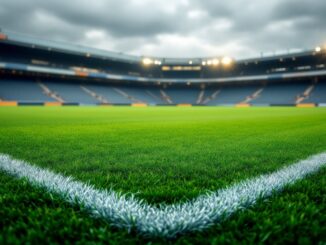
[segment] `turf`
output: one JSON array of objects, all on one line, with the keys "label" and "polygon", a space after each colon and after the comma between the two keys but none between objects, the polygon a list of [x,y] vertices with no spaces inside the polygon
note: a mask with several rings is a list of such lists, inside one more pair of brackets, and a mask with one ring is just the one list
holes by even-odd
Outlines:
[{"label": "turf", "polygon": [[[108,108],[92,107],[88,108],[62,107],[55,108],[37,107],[0,108],[0,151],[67,175],[71,175],[80,180],[91,183],[100,188],[112,188],[118,191],[136,193],[139,198],[144,198],[150,203],[172,203],[189,199],[209,190],[215,190],[247,178],[270,172],[288,164],[326,150],[326,108],[160,108],[138,108],[118,107]],[[248,242],[271,241],[276,238],[280,242],[299,241],[286,217],[292,217],[295,229],[303,232],[301,242],[325,241],[321,225],[326,223],[324,217],[315,214],[325,209],[325,194],[320,185],[315,185],[314,180],[325,185],[325,176],[310,177],[311,184],[304,184],[304,192],[289,190],[288,197],[282,195],[269,203],[271,210],[265,210],[266,203],[261,203],[258,207],[235,216],[232,220],[203,233],[193,235],[192,239],[185,237],[177,239],[179,243],[204,242],[213,243],[246,241]],[[57,198],[52,199],[40,190],[26,191],[32,188],[21,181],[14,180],[2,174],[0,180],[4,185],[0,199],[8,208],[1,237],[11,237],[13,241],[17,241],[17,230],[34,233],[26,240],[39,239],[50,239],[50,242],[60,242],[60,238],[71,232],[71,240],[110,242],[128,241],[141,243],[147,241],[139,237],[110,229],[103,221],[94,221],[76,207],[72,208],[63,203]],[[19,202],[10,199],[21,200],[25,198],[38,199],[35,212],[26,204],[29,215],[23,215],[25,206],[18,208]],[[36,230],[41,228],[50,229],[51,236],[40,236]],[[84,238],[77,238],[77,232],[70,229],[76,229],[83,233]],[[50,216],[37,222],[37,217],[44,216],[44,211]],[[70,214],[78,220],[73,225],[69,219]],[[261,224],[250,224],[250,220],[260,220]],[[282,231],[290,236],[287,240],[281,235]],[[93,237],[83,229],[95,232]],[[53,235],[54,230],[62,235]],[[51,223],[52,218],[59,220]],[[303,214],[303,221],[298,217]]]},{"label": "turf", "polygon": [[268,200],[259,202],[256,206],[235,215],[230,219],[203,232],[181,237],[171,241],[154,239],[146,239],[134,233],[129,234],[125,231],[113,229],[104,221],[90,218],[85,212],[77,207],[72,207],[60,200],[57,196],[48,194],[41,189],[35,189],[26,182],[12,178],[0,173],[0,218],[0,244],[93,244],[200,244],[321,244],[326,244],[326,219],[325,215],[326,209],[326,189],[321,187],[326,185],[326,170],[324,169],[318,174],[310,177],[293,186],[288,187],[281,195],[276,195]]}]

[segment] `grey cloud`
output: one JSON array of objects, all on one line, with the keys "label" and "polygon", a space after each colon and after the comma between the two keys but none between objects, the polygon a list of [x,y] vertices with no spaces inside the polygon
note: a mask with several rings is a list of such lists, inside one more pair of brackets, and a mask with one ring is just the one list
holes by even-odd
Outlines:
[{"label": "grey cloud", "polygon": [[287,0],[289,1],[280,2],[280,4],[275,8],[274,15],[275,18],[280,18],[285,19],[303,17],[313,17],[318,19],[322,19],[326,20],[325,11],[326,13],[326,1],[316,0],[309,0],[311,1],[303,0]]},{"label": "grey cloud", "polygon": [[[225,48],[226,52],[231,52],[229,43],[236,43],[237,47],[232,56],[241,57],[256,54],[262,50],[267,51],[291,48],[311,47],[326,40],[326,14],[326,2],[322,0],[272,0],[268,1],[254,0],[231,0],[227,1],[205,0],[182,0],[174,1],[152,0],[98,0],[94,1],[80,0],[1,0],[0,9],[0,27],[7,29],[50,39],[97,46],[101,43],[101,47],[106,46],[118,51],[138,53],[150,45],[152,47],[149,55],[162,54],[166,56],[174,56],[180,50],[174,50],[175,46],[167,47],[171,42],[168,38],[172,36],[181,38],[188,37],[195,38],[198,42],[188,43],[184,42],[186,52],[183,56],[199,55],[198,41],[210,46],[212,55],[217,50]],[[91,30],[101,30],[104,34],[103,38],[88,40],[84,35]],[[199,12],[204,14],[197,18],[189,17],[189,13]],[[209,49],[203,49],[203,53],[210,54]]]},{"label": "grey cloud", "polygon": [[141,11],[141,9],[136,9],[134,10],[128,6],[128,1],[124,0],[121,0],[116,2],[107,2],[97,8],[91,7],[87,5],[82,5],[78,8],[76,8],[76,1],[71,1],[69,5],[60,12],[61,6],[57,1],[52,7],[52,11],[55,10],[55,13],[63,19],[69,22],[89,27],[94,27],[106,29],[109,32],[117,36],[126,36],[124,35],[132,36],[151,35],[160,32],[168,32],[173,31],[175,27],[172,21],[169,21],[169,18],[173,19],[177,16],[169,16],[161,11],[153,9],[149,11]]}]

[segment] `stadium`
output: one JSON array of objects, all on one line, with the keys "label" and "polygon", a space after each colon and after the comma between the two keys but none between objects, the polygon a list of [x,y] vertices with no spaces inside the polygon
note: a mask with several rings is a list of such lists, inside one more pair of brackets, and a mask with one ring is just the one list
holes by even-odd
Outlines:
[{"label": "stadium", "polygon": [[148,57],[138,57],[62,43],[58,43],[30,37],[15,33],[5,32],[0,34],[1,68],[2,73],[0,98],[3,104],[34,105],[132,105],[136,106],[159,105],[177,105],[190,106],[194,105],[255,106],[324,106],[326,102],[325,64],[326,60],[325,50],[318,47],[303,52],[280,55],[269,57],[259,57],[234,61],[229,57],[218,57],[187,59]]},{"label": "stadium", "polygon": [[[64,30],[68,25],[63,23],[65,10],[73,20],[75,8],[66,3],[58,6],[59,22],[47,11],[45,16],[36,12],[50,2],[38,4],[32,12],[37,14],[36,22],[27,22],[22,25],[26,32],[20,31],[21,21],[15,30],[0,28],[0,244],[326,244],[326,45],[310,42],[310,48],[284,52],[242,57],[230,54],[175,57],[169,55],[177,49],[169,46],[170,53],[166,55],[138,55],[133,52],[117,52],[80,42],[61,41],[53,35],[33,35],[36,23],[41,31],[43,21],[50,32],[59,31],[60,36],[70,36]],[[164,12],[150,16],[150,21],[138,14],[134,5],[134,23],[143,18],[144,29],[150,29],[146,24],[153,21],[155,29],[160,28],[165,19]],[[95,3],[92,8],[86,3],[86,13],[92,12],[91,17],[77,21],[88,27],[92,20]],[[12,27],[4,8],[0,7],[0,20],[5,26]],[[115,5],[122,14],[117,17],[119,25],[129,16]],[[150,12],[159,13],[164,4],[156,9],[153,5]],[[106,19],[110,16],[104,10],[105,24],[116,21]],[[81,0],[77,16],[84,14]],[[142,51],[143,44],[136,42],[136,49]],[[197,9],[190,18],[200,18]],[[175,13],[168,8],[168,19]],[[127,38],[131,44],[134,37],[130,34]],[[119,33],[117,40],[122,43],[123,37]],[[192,39],[188,36],[182,46]],[[139,2],[142,14],[145,7]],[[54,11],[56,5],[48,7]]]}]

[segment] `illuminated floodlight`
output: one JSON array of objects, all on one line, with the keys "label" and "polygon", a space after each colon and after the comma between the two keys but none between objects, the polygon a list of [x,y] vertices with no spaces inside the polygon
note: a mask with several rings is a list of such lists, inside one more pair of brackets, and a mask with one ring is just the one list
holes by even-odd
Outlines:
[{"label": "illuminated floodlight", "polygon": [[155,60],[154,63],[156,65],[161,65],[163,63],[159,60]]},{"label": "illuminated floodlight", "polygon": [[220,61],[217,59],[213,59],[212,62],[213,65],[215,66],[219,65]]},{"label": "illuminated floodlight", "polygon": [[207,63],[207,65],[212,65],[212,61],[210,60],[208,60]]},{"label": "illuminated floodlight", "polygon": [[153,64],[153,60],[149,58],[144,58],[142,61],[144,65],[149,65]]},{"label": "illuminated floodlight", "polygon": [[202,61],[202,65],[205,66],[207,64],[206,61]]},{"label": "illuminated floodlight", "polygon": [[222,64],[225,65],[230,65],[232,63],[232,59],[231,58],[226,56],[226,58],[225,56],[222,60]]},{"label": "illuminated floodlight", "polygon": [[321,47],[317,46],[315,49],[316,52],[320,52],[321,51]]},{"label": "illuminated floodlight", "polygon": [[189,62],[189,65],[192,65],[193,63],[191,59]]}]

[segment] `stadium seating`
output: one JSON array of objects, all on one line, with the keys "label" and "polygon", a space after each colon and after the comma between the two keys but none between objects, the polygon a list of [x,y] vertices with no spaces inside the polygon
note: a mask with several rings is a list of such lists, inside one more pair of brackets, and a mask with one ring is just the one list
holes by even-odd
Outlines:
[{"label": "stadium seating", "polygon": [[[67,103],[90,104],[98,104],[103,103],[120,104],[144,103],[153,105],[160,104],[201,104],[213,106],[216,105],[233,105],[241,103],[249,103],[255,105],[268,105],[272,104],[277,105],[292,105],[296,103],[298,98],[312,85],[311,81],[279,83],[274,83],[251,85],[229,85],[209,87],[205,89],[193,88],[188,86],[180,87],[171,87],[165,88],[149,86],[134,86],[110,84],[85,83],[71,82],[63,82],[59,80],[38,81],[26,80],[16,80],[4,79],[0,81],[0,99],[4,101],[15,101],[27,103],[52,102],[58,101],[57,99],[49,96],[42,89],[40,84],[44,85],[49,90]],[[309,96],[300,101],[300,103],[326,103],[326,81],[321,81],[313,87],[313,89]]]},{"label": "stadium seating", "polygon": [[311,93],[310,97],[303,102],[308,103],[326,103],[326,82],[322,82],[324,83],[320,83],[316,84],[315,88],[314,89]]},{"label": "stadium seating", "polygon": [[157,104],[173,104],[172,103],[172,101],[170,101],[171,103],[169,103],[169,100],[166,100],[168,99],[164,97],[164,94],[162,94],[163,89],[160,89],[162,90],[156,88],[150,87],[145,90],[147,94],[148,94],[158,102]]},{"label": "stadium seating", "polygon": [[[16,100],[25,102],[52,101],[72,103],[91,104],[103,103],[122,104],[142,103],[153,104],[194,104],[217,105],[252,104],[256,105],[277,104],[293,105],[300,103],[325,103],[325,81],[321,79],[326,76],[326,52],[324,48],[306,50],[242,59],[231,58],[229,62],[223,62],[223,57],[172,58],[168,57],[146,57],[108,51],[36,38],[23,34],[2,30],[0,34],[0,72],[2,76],[0,100]],[[143,62],[149,60],[148,65]]]},{"label": "stadium seating", "polygon": [[[122,92],[123,91],[131,97],[133,98],[133,102],[139,102],[151,104],[160,104],[164,103],[161,99],[151,95],[151,94],[146,91],[147,90],[143,88],[129,87],[121,87],[119,88]],[[158,90],[157,88],[156,90]]]},{"label": "stadium seating", "polygon": [[310,84],[308,83],[284,83],[286,84],[279,83],[277,84],[271,83],[264,87],[264,89],[260,96],[253,100],[251,103],[256,104],[295,104],[297,97],[301,95]]},{"label": "stadium seating", "polygon": [[132,100],[128,98],[125,97],[116,91],[113,86],[100,85],[94,84],[89,84],[85,86],[88,88],[89,88],[98,94],[104,97],[108,102],[108,103],[117,104],[128,104],[132,103]]},{"label": "stadium seating", "polygon": [[14,101],[27,102],[25,103],[32,102],[36,103],[39,102],[53,101],[55,100],[43,94],[42,90],[38,84],[34,81],[18,80],[0,80],[0,98],[3,100]]},{"label": "stadium seating", "polygon": [[[256,86],[250,85],[246,85],[248,86],[229,86],[219,87],[220,92],[219,93],[216,97],[215,99],[211,100],[206,104],[208,105],[222,105],[237,104],[243,102],[247,97],[251,95],[261,87],[261,85],[254,85]],[[216,88],[214,89],[207,89],[205,94],[209,95],[213,94],[216,90]]]},{"label": "stadium seating", "polygon": [[71,83],[49,82],[48,81],[43,83],[52,91],[59,95],[65,102],[72,103],[90,104],[94,104],[99,103],[99,101],[92,97],[81,89],[80,84]]},{"label": "stadium seating", "polygon": [[199,89],[189,88],[169,88],[165,90],[166,94],[171,98],[173,104],[196,104],[197,99],[199,95],[200,90]]}]

